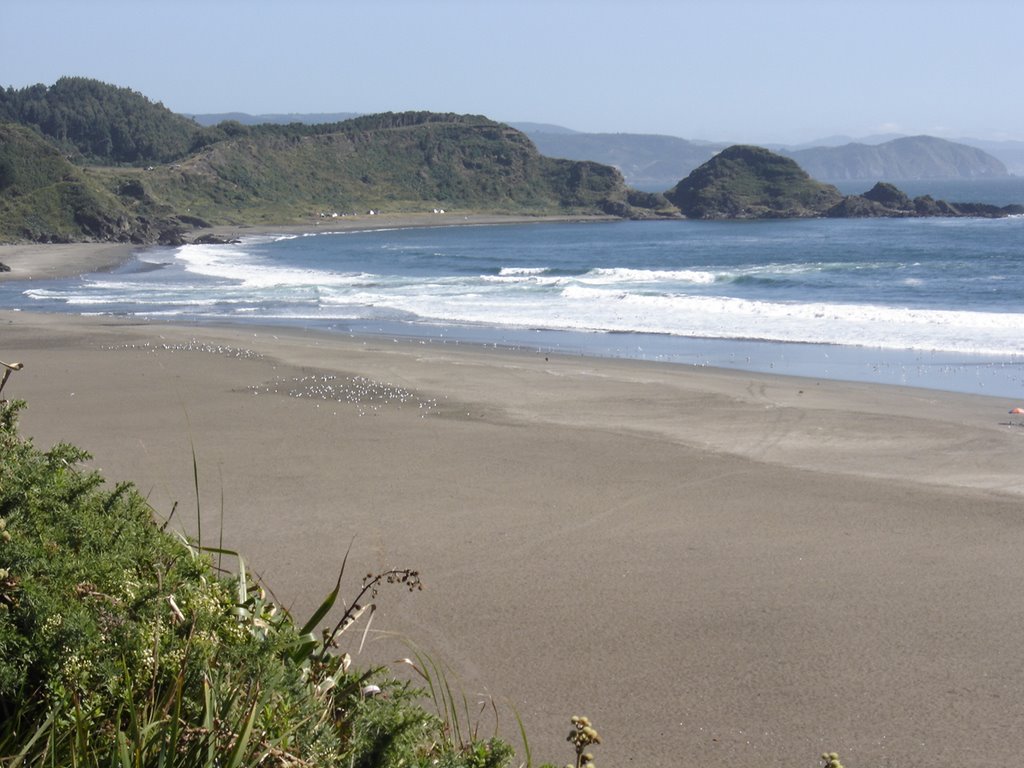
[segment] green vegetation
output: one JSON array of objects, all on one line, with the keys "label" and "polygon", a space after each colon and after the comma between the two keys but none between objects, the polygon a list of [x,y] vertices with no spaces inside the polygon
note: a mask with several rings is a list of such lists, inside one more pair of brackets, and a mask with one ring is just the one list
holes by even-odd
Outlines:
[{"label": "green vegetation", "polygon": [[204,128],[135,92],[84,78],[63,78],[53,85],[0,92],[0,241],[58,241],[181,242],[187,231],[212,225],[313,223],[321,215],[382,210],[393,214],[434,210],[538,215],[563,214],[664,215],[633,199],[619,172],[609,166],[543,157],[522,132],[480,116],[414,112],[365,116],[330,124],[244,125],[233,120]]},{"label": "green vegetation", "polygon": [[120,173],[115,175],[73,164],[56,148],[28,127],[0,123],[0,241],[68,242],[94,240],[146,243],[173,239],[185,225],[171,215],[170,207],[149,199],[128,174]]},{"label": "green vegetation", "polygon": [[13,122],[31,127],[64,151],[98,163],[146,163],[165,162],[185,156],[202,136],[202,130],[191,121],[129,89],[112,86],[88,78],[63,77],[50,87],[40,84],[21,89],[0,89],[0,122]]},{"label": "green vegetation", "polygon": [[319,212],[364,212],[367,208],[419,212],[439,206],[448,209],[524,213],[598,213],[606,200],[625,200],[626,188],[615,169],[592,163],[574,163],[543,158],[521,133],[482,117],[420,113],[404,113],[363,117],[339,124],[311,126],[263,126],[239,131],[236,135],[207,147],[179,164],[146,175],[154,195],[209,220],[229,220],[244,216],[297,218]]},{"label": "green vegetation", "polygon": [[[346,654],[331,652],[383,585],[418,589],[419,577],[414,571],[396,570],[364,577],[357,597],[328,632],[313,634],[335,605],[342,579],[310,620],[300,628],[249,576],[240,557],[236,575],[220,574],[199,545],[156,526],[151,509],[128,483],[106,490],[99,475],[77,467],[88,455],[64,443],[42,452],[16,431],[16,419],[21,403],[0,402],[0,764],[8,766],[321,766],[456,766],[496,768],[510,760],[512,748],[498,740],[479,741],[453,726],[449,710],[433,715],[419,705],[419,692],[382,670],[357,671]],[[437,698],[438,674],[428,679]]]},{"label": "green vegetation", "polygon": [[666,197],[688,217],[705,219],[728,218],[784,218],[819,215],[842,200],[843,196],[836,188],[813,180],[792,160],[758,147],[738,145],[725,150],[697,169],[667,193]]}]

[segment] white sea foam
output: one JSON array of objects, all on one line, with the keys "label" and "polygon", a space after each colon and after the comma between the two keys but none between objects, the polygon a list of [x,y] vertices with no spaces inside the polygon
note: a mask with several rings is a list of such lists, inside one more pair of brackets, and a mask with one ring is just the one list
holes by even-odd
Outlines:
[{"label": "white sea foam", "polygon": [[356,284],[374,279],[373,275],[362,273],[340,273],[321,270],[292,268],[273,265],[236,246],[185,245],[179,249],[177,257],[187,271],[211,277],[217,277],[237,282],[244,287],[250,289],[271,288],[277,286],[331,286]]},{"label": "white sea foam", "polygon": [[867,305],[777,303],[724,297],[688,296],[651,296],[573,286],[562,291],[560,302],[537,297],[517,300],[506,295],[482,296],[470,294],[449,297],[443,303],[430,296],[360,295],[359,300],[378,307],[385,306],[431,320],[567,330],[652,333],[696,337],[835,344],[895,349],[938,350],[975,354],[1024,355],[1024,340],[1019,333],[1024,319],[1020,314],[906,309]]},{"label": "white sea foam", "polygon": [[482,283],[501,284],[511,286],[555,286],[567,284],[571,278],[543,273],[536,274],[506,275],[482,275],[477,279]]},{"label": "white sea foam", "polygon": [[596,268],[579,277],[580,281],[594,284],[625,283],[634,283],[638,282],[651,283],[668,281],[698,284],[713,284],[717,278],[715,272],[687,270],[655,270],[620,268]]},{"label": "white sea foam", "polygon": [[499,276],[504,277],[509,277],[532,276],[543,275],[551,270],[546,267],[504,267],[499,272]]}]

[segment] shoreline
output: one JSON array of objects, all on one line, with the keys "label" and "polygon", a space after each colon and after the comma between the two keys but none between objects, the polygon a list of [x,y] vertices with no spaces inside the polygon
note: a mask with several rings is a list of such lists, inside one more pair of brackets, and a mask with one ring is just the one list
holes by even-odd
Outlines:
[{"label": "shoreline", "polygon": [[[378,229],[384,230],[414,228],[567,222],[614,221],[620,219],[609,216],[539,216],[492,214],[391,214],[342,216],[300,224],[262,225],[218,225],[191,233],[193,237],[210,234],[227,239],[274,234],[299,235]],[[129,260],[136,252],[157,246],[153,244],[136,244],[85,242],[61,244],[36,243],[0,244],[0,263],[9,267],[11,271],[0,271],[0,282],[14,280],[53,279],[112,269]]]},{"label": "shoreline", "polygon": [[172,527],[194,528],[193,450],[198,464],[204,532],[219,531],[297,617],[306,618],[329,590],[349,542],[356,573],[391,566],[418,568],[428,588],[414,595],[382,591],[374,627],[356,664],[388,663],[409,654],[408,641],[452,669],[450,682],[472,699],[494,697],[502,735],[517,744],[516,707],[539,761],[565,760],[564,721],[573,713],[587,713],[606,739],[596,757],[610,764],[733,766],[741,762],[780,766],[811,762],[824,750],[864,765],[913,763],[925,749],[936,766],[981,766],[1010,762],[1016,754],[1017,693],[1024,684],[1024,644],[1012,609],[1024,579],[1020,460],[1024,426],[1008,426],[1004,398],[646,362],[336,335],[288,328],[190,326],[0,311],[4,358],[26,364],[8,380],[3,397],[29,399],[21,430],[43,448],[64,440],[90,451],[109,482],[132,480],[162,516],[181,503]]},{"label": "shoreline", "polygon": [[[487,327],[484,331],[472,325],[429,326],[426,330],[409,325],[353,320],[337,331],[343,335],[391,336],[431,340],[431,328],[443,327],[445,337],[460,343],[506,346],[615,359],[621,358],[665,362],[683,366],[712,367],[854,382],[877,383],[1004,397],[1012,408],[1024,400],[1024,360],[1014,357],[906,349],[898,350],[813,343],[634,333],[593,333],[525,328]],[[0,245],[0,262],[12,266],[12,272],[0,272],[0,283],[62,278],[92,271],[113,269],[151,246],[93,243]],[[378,216],[348,216],[325,220],[323,226],[293,225],[213,228],[212,232],[224,238],[328,234],[333,232],[462,226],[524,225],[534,223],[608,221],[607,217],[545,217],[490,215],[382,214]],[[311,322],[307,326],[313,330],[322,330],[335,321]],[[165,322],[200,322],[183,317]],[[281,321],[280,328],[295,328],[297,324]]]}]

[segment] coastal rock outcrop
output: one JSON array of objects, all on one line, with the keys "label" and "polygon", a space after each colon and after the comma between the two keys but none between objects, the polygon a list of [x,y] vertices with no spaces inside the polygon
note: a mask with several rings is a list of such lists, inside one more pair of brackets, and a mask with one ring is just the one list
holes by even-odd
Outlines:
[{"label": "coastal rock outcrop", "polygon": [[952,203],[942,200],[937,200],[927,195],[911,199],[906,194],[890,183],[880,182],[862,195],[850,195],[826,212],[825,216],[832,218],[901,217],[974,217],[999,218],[1024,212],[1024,207],[1011,205],[1002,207],[983,203]]},{"label": "coastal rock outcrop", "polygon": [[793,160],[756,146],[736,145],[726,149],[695,170],[664,195],[688,218],[713,219],[758,218],[798,218],[818,216],[839,203],[844,198],[837,188],[815,181]]},{"label": "coastal rock outcrop", "polygon": [[814,180],[791,159],[762,148],[738,145],[727,149],[698,168],[664,195],[688,218],[711,219],[784,218],[957,217],[969,216],[995,218],[1024,213],[1024,206],[1012,205],[1003,207],[981,203],[948,202],[925,196],[912,199],[891,183],[880,182],[862,195],[843,196],[836,187]]},{"label": "coastal rock outcrop", "polygon": [[861,196],[866,199],[880,204],[885,207],[912,210],[913,204],[910,198],[902,191],[890,183],[884,182],[879,182],[867,192]]},{"label": "coastal rock outcrop", "polygon": [[196,237],[192,240],[192,244],[214,245],[233,244],[237,244],[241,242],[238,238],[226,237],[211,233],[206,233]]}]

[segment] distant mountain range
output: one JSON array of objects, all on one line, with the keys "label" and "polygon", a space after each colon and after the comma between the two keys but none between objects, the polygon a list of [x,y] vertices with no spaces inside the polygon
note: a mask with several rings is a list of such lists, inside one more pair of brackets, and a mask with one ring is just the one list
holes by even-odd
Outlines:
[{"label": "distant mountain range", "polygon": [[[952,141],[929,136],[906,136],[898,134],[879,134],[856,139],[849,136],[832,136],[797,145],[768,144],[765,148],[796,159],[811,176],[830,182],[934,180],[996,178],[1011,175],[1024,175],[1024,142],[965,139]],[[690,140],[668,135],[628,133],[590,133],[552,124],[532,122],[510,122],[510,126],[527,134],[543,155],[573,160],[601,162],[618,168],[629,185],[640,190],[659,192],[666,190],[730,144],[725,142]],[[299,123],[314,124],[338,122],[355,117],[357,113],[255,114],[237,113],[192,114],[193,119],[202,126],[213,126],[225,121],[235,121],[245,125]]]},{"label": "distant mountain range", "polygon": [[[989,143],[989,151],[979,147],[928,136],[890,138],[878,144],[856,142],[798,148],[772,145],[773,151],[794,158],[812,177],[830,182],[857,180],[868,181],[890,181],[995,178],[1009,176],[1011,169],[1024,174],[1024,142]],[[576,160],[588,159],[616,166],[630,185],[642,190],[663,191],[729,145],[723,143],[697,142],[669,136],[638,134],[557,133],[544,130],[527,130],[520,124],[511,124],[527,133],[542,154]],[[1001,160],[997,153],[1006,155],[1007,161]]]},{"label": "distant mountain range", "polygon": [[642,134],[558,133],[527,129],[529,124],[515,123],[511,125],[526,133],[541,153],[547,156],[576,160],[589,159],[618,168],[628,183],[638,189],[654,192],[665,191],[728,145],[693,141],[671,136]]},{"label": "distant mountain range", "polygon": [[783,153],[795,159],[812,177],[829,181],[864,180],[971,179],[1008,176],[1008,171],[1004,163],[981,149],[928,136],[916,136],[896,139],[877,145],[854,143],[836,147],[820,147],[791,151]]}]

